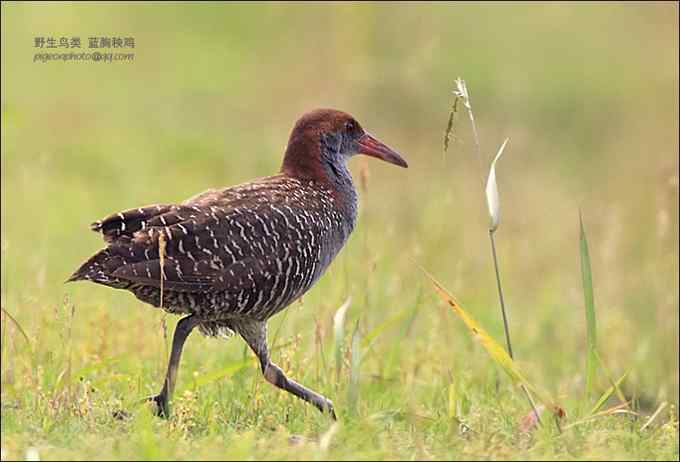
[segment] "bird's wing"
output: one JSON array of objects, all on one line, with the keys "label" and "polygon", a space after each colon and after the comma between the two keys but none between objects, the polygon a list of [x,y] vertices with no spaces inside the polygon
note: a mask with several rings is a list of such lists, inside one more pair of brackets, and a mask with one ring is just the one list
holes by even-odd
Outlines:
[{"label": "bird's wing", "polygon": [[[274,248],[278,245],[285,245],[286,236],[275,236],[267,225],[277,218],[271,208],[262,204],[258,207],[243,210],[221,205],[161,205],[129,210],[112,215],[94,224],[92,228],[102,232],[109,246],[91,258],[72,276],[71,280],[90,279],[96,282],[127,281],[160,288],[162,278],[165,289],[192,292],[196,291],[243,290],[261,285],[275,269]],[[160,253],[161,241],[165,242],[163,258]]]},{"label": "bird's wing", "polygon": [[165,216],[164,220],[176,215],[171,212],[176,212],[181,206],[175,205],[158,204],[127,210],[112,214],[91,224],[91,229],[96,232],[101,232],[105,241],[111,243],[120,240],[131,239],[135,232],[146,229],[149,222],[154,219]]},{"label": "bird's wing", "polygon": [[[221,190],[208,191],[180,204],[154,205],[117,213],[93,224],[93,229],[102,232],[109,245],[84,263],[69,280],[86,279],[116,287],[125,287],[131,282],[160,288],[161,274],[165,288],[179,291],[196,292],[225,290],[242,291],[269,287],[285,294],[293,290],[310,284],[318,267],[317,240],[331,223],[321,220],[322,214],[310,208],[315,205],[326,206],[320,201],[310,201],[295,191],[300,185],[280,176]],[[162,271],[160,253],[161,241],[165,241]]]}]

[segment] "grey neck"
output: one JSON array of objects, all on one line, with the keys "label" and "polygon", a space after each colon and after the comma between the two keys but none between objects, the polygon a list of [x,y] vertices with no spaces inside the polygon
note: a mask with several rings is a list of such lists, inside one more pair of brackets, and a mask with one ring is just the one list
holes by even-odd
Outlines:
[{"label": "grey neck", "polygon": [[337,193],[344,209],[343,212],[347,221],[346,238],[352,230],[356,221],[357,207],[357,193],[353,183],[352,178],[347,165],[347,161],[350,156],[343,152],[343,142],[332,135],[321,139],[320,153],[322,166],[332,187]]}]

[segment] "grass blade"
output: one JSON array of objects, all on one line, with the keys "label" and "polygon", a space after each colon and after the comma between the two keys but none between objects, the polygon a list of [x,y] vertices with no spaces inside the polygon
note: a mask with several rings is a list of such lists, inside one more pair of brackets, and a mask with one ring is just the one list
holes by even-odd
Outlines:
[{"label": "grass blade", "polygon": [[591,415],[597,413],[611,396],[620,389],[620,386],[626,378],[629,372],[628,370],[602,394],[602,395],[590,412]]},{"label": "grass blade", "polygon": [[457,401],[456,384],[453,382],[448,385],[448,417],[451,419],[458,419],[457,405]]},{"label": "grass blade", "polygon": [[359,320],[357,320],[352,336],[351,349],[351,360],[350,379],[348,395],[349,407],[353,412],[355,410],[359,395],[359,380],[361,357],[361,340],[359,332]]},{"label": "grass blade", "polygon": [[32,350],[32,344],[30,339],[18,321],[3,307],[4,308],[0,308],[7,318],[11,320],[23,337],[27,343],[30,349],[31,348]]},{"label": "grass blade", "polygon": [[647,421],[640,429],[641,433],[642,432],[648,428],[656,419],[660,414],[663,409],[669,404],[665,401],[661,403],[657,409]]},{"label": "grass blade", "polygon": [[582,214],[579,214],[580,228],[580,255],[586,319],[587,333],[587,350],[585,380],[585,395],[588,400],[592,396],[593,388],[593,384],[595,377],[597,360],[596,345],[597,341],[596,334],[596,321],[591,267],[587,239],[583,223]]},{"label": "grass blade", "polygon": [[600,366],[601,370],[604,374],[608,381],[614,389],[621,403],[627,403],[628,401],[620,387],[620,383],[613,380],[610,372],[601,356],[599,354],[597,350],[595,350],[595,355]]},{"label": "grass blade", "polygon": [[608,409],[601,411],[577,421],[569,424],[564,427],[563,430],[569,429],[598,418],[607,417],[607,416],[624,414],[638,417],[639,415],[637,413],[624,408],[628,407],[628,403],[622,403]]},{"label": "grass blade", "polygon": [[403,309],[392,316],[388,317],[375,327],[368,332],[362,339],[362,347],[366,349],[370,348],[373,342],[382,332],[398,323],[412,313],[412,308],[408,306]]},{"label": "grass blade", "polygon": [[336,378],[336,383],[339,383],[340,375],[342,368],[342,351],[344,339],[344,321],[347,310],[351,303],[351,297],[348,297],[346,301],[338,308],[333,318],[333,319],[335,350]]},{"label": "grass blade", "polygon": [[474,339],[480,343],[498,366],[502,368],[512,380],[515,383],[534,395],[548,408],[558,417],[563,417],[564,413],[563,409],[554,403],[547,393],[539,389],[528,381],[516,363],[510,357],[507,351],[487,333],[475,319],[466,311],[461,306],[447,290],[426,271],[421,268],[424,273],[433,284],[435,289],[438,294],[453,310],[463,321],[472,335]]}]

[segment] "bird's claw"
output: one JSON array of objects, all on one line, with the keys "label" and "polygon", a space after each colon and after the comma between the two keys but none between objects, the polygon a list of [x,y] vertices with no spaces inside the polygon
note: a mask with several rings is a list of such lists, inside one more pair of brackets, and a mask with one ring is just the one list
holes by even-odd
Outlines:
[{"label": "bird's claw", "polygon": [[158,394],[144,398],[141,403],[150,402],[154,402],[152,411],[155,416],[163,418],[169,418],[169,405],[167,397],[162,394]]},{"label": "bird's claw", "polygon": [[337,418],[332,401],[328,399],[326,399],[326,401],[325,406],[321,409],[322,413],[327,414],[335,421],[337,421]]}]

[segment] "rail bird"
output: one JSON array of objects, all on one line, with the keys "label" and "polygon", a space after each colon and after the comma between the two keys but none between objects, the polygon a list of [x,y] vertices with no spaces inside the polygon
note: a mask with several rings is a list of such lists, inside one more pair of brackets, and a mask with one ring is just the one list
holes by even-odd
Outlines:
[{"label": "rail bird", "polygon": [[156,204],[115,213],[92,224],[90,229],[102,234],[107,246],[88,259],[66,282],[84,280],[131,292],[140,300],[174,314],[183,315],[175,329],[165,378],[161,391],[148,399],[154,402],[157,415],[167,418],[183,346],[190,333],[196,328],[208,336],[236,333],[241,336],[257,356],[264,376],[270,383],[306,401],[335,418],[335,411],[330,400],[289,378],[270,358],[267,343],[267,320],[309,290],[324,272],[346,242],[355,226],[357,214],[357,194],[346,163],[354,154],[365,154],[405,168],[408,164],[398,153],[366,132],[350,114],[332,109],[318,109],[302,115],[290,134],[280,173],[228,188],[208,190],[179,204]]}]

